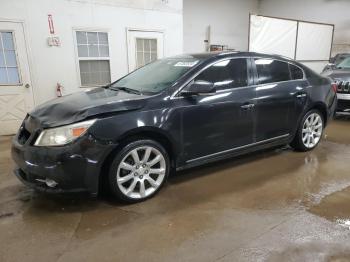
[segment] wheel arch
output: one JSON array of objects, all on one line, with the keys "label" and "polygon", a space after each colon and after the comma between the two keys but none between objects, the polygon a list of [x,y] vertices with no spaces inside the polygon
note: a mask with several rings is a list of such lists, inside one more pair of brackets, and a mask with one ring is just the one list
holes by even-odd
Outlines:
[{"label": "wheel arch", "polygon": [[328,121],[328,119],[327,106],[324,104],[320,102],[317,102],[312,105],[308,111],[315,109],[319,111],[322,114],[324,122],[324,126],[326,126]]},{"label": "wheel arch", "polygon": [[179,149],[176,145],[177,143],[162,130],[160,128],[150,127],[140,127],[131,130],[127,132],[118,138],[117,142],[117,146],[110,152],[104,160],[101,169],[98,180],[99,186],[99,192],[102,192],[103,188],[107,188],[105,183],[107,179],[110,166],[115,156],[124,146],[133,141],[144,139],[150,139],[155,141],[161,144],[165,149],[168,152],[171,164],[171,168],[176,168],[176,160]]}]

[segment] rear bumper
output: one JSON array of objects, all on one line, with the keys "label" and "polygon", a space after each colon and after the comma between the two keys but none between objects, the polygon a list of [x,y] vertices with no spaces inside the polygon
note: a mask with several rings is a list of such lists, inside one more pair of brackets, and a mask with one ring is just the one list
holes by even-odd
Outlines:
[{"label": "rear bumper", "polygon": [[338,101],[337,96],[335,96],[332,103],[329,108],[328,111],[328,121],[333,119],[336,113],[338,105]]}]

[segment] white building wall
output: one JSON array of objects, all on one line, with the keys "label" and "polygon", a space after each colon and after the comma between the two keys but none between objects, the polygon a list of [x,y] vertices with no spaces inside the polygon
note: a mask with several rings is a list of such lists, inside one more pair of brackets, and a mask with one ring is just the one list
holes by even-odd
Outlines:
[{"label": "white building wall", "polygon": [[[64,88],[64,94],[79,91],[79,70],[76,58],[74,35],[74,29],[100,30],[109,32],[109,38],[111,77],[112,81],[128,73],[126,29],[130,28],[160,30],[164,31],[164,55],[169,56],[183,53],[182,0],[100,0],[96,1],[75,0],[0,0],[0,20],[23,20],[26,30],[26,35],[34,95],[36,105],[55,97],[55,86],[58,81]],[[56,34],[61,40],[61,47],[50,47],[46,44],[49,33],[47,18],[47,14],[52,14]]]},{"label": "white building wall", "polygon": [[317,22],[321,22],[335,24],[335,28],[333,52],[350,51],[350,20],[349,16],[350,6],[350,1],[338,0],[295,0],[292,1],[288,0],[259,0],[259,15],[265,15],[304,20]]},{"label": "white building wall", "polygon": [[249,13],[258,13],[258,0],[184,0],[183,4],[184,34],[184,52],[201,52],[205,51],[206,28],[209,24],[211,27],[211,44],[228,45],[228,47],[237,50],[244,51],[248,49],[248,39]]}]

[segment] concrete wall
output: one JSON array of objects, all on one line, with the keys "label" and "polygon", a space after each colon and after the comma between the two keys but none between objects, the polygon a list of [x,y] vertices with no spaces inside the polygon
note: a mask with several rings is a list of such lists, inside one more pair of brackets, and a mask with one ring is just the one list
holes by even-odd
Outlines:
[{"label": "concrete wall", "polygon": [[209,24],[211,27],[211,44],[219,44],[226,45],[237,50],[247,50],[248,46],[248,35],[249,13],[258,13],[258,0],[218,0],[214,1],[210,0],[184,0],[183,5],[184,35],[184,52],[201,52],[205,51],[205,46],[204,41],[206,38],[206,29]]},{"label": "concrete wall", "polygon": [[[55,97],[55,88],[57,81],[63,85],[65,94],[79,90],[79,71],[76,58],[74,35],[74,29],[103,30],[108,31],[109,37],[111,76],[112,81],[128,73],[126,29],[130,28],[164,30],[164,55],[169,57],[183,52],[182,0],[96,0],[92,1],[80,0],[0,0],[0,20],[20,20],[24,21],[32,75],[32,83],[34,90],[34,96],[36,105]],[[61,47],[50,47],[46,44],[49,33],[47,18],[47,14],[52,14],[56,33],[61,41]]]},{"label": "concrete wall", "polygon": [[334,44],[333,49],[334,52],[345,51],[350,51],[350,19],[349,15],[350,9],[350,1],[346,0],[292,0],[294,1],[286,0],[259,0],[259,14],[273,16],[297,19],[311,21],[335,24]]}]

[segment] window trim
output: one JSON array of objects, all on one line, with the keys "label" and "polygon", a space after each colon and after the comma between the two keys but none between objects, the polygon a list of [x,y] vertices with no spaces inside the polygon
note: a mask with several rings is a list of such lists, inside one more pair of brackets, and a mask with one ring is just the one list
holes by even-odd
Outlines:
[{"label": "window trim", "polygon": [[[252,66],[254,73],[254,83],[256,86],[260,86],[265,85],[282,83],[286,82],[297,81],[302,81],[306,80],[306,75],[303,69],[299,66],[294,63],[289,61],[285,61],[280,59],[271,58],[267,57],[256,56],[252,56],[251,59]],[[301,79],[293,79],[282,81],[273,82],[265,83],[259,83],[258,74],[258,73],[255,62],[253,61],[256,59],[268,59],[276,61],[283,62],[288,64],[289,74],[291,74],[291,72],[289,66],[290,65],[296,66],[297,67],[301,70],[303,74],[303,78]],[[291,75],[290,76],[291,78]]]},{"label": "window trim", "polygon": [[[108,60],[109,62],[110,71],[109,73],[111,81],[112,83],[112,77],[111,72],[112,72],[111,68],[111,64],[110,43],[110,30],[101,28],[100,29],[86,28],[73,28],[73,32],[74,46],[76,61],[76,68],[79,88],[97,88],[102,86],[96,86],[98,85],[92,86],[82,85],[81,76],[80,66],[79,61],[104,61]],[[109,57],[79,57],[78,52],[77,32],[88,32],[101,33],[105,33],[107,34],[108,44]]]},{"label": "window trim", "polygon": [[238,90],[244,88],[248,88],[252,86],[254,86],[254,77],[251,71],[252,67],[250,60],[251,56],[236,56],[234,57],[227,57],[219,59],[216,60],[210,63],[190,77],[190,78],[176,90],[173,93],[170,97],[170,99],[175,99],[184,98],[184,96],[181,96],[181,91],[189,84],[200,74],[205,70],[215,64],[223,61],[235,59],[242,59],[242,58],[247,60],[248,85],[247,86],[231,88],[230,89],[218,90],[217,93],[220,93],[234,90]]},{"label": "window trim", "polygon": [[[14,48],[16,59],[18,74],[19,82],[17,83],[7,83],[1,84],[0,82],[0,86],[15,86],[13,87],[23,86],[23,82],[21,70],[19,58],[18,53],[18,51],[16,39],[16,32],[13,30],[0,30],[0,33],[4,32],[7,33],[12,33],[12,37],[14,46]],[[4,54],[4,60],[5,58],[5,52]],[[3,43],[2,44],[3,46]]]}]

